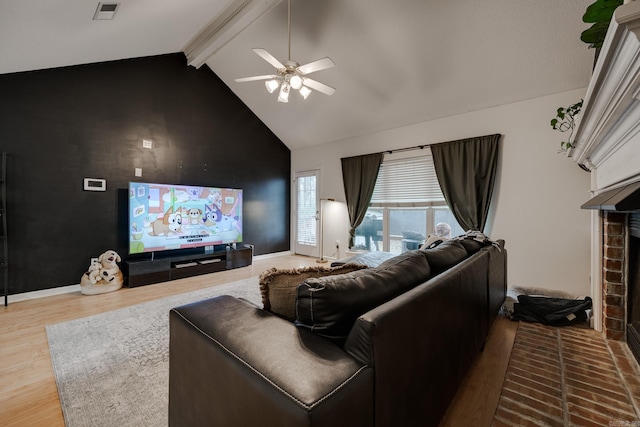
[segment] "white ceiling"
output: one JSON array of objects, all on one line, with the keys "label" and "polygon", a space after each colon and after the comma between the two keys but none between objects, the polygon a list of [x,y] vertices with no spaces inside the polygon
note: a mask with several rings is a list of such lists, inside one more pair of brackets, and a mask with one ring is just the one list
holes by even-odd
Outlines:
[{"label": "white ceiling", "polygon": [[[580,20],[583,13],[592,0],[292,0],[292,59],[302,64],[327,56],[334,60],[336,67],[315,73],[310,77],[338,89],[334,95],[327,96],[315,91],[305,102],[293,92],[287,105],[276,102],[277,93],[268,94],[262,82],[236,83],[234,78],[273,73],[272,67],[250,50],[255,47],[264,48],[282,61],[287,59],[287,4],[284,0],[207,60],[207,64],[268,127],[291,149],[339,140],[587,86],[591,72],[593,53],[578,37],[587,26]],[[0,73],[7,73],[161,54],[183,51],[192,39],[231,4],[233,0],[118,0],[121,4],[114,21],[92,21],[98,1],[82,0],[0,0]]]}]

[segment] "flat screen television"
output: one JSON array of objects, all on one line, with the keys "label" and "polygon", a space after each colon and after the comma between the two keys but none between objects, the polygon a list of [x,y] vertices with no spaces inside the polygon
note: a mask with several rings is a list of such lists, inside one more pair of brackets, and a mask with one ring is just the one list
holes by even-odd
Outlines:
[{"label": "flat screen television", "polygon": [[163,251],[242,242],[242,190],[222,188],[152,183],[130,182],[128,210],[129,222],[129,254]]}]

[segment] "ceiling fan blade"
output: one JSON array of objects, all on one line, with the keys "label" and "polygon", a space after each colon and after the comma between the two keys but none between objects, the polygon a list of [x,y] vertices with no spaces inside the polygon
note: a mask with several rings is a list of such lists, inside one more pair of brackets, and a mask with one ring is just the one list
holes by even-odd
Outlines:
[{"label": "ceiling fan blade", "polygon": [[331,95],[335,93],[336,89],[327,85],[306,77],[305,77],[303,81],[303,84],[308,87],[315,90],[325,94],[327,95]]},{"label": "ceiling fan blade", "polygon": [[252,50],[270,64],[277,69],[285,68],[283,64],[277,59],[264,49],[260,48],[253,48]]},{"label": "ceiling fan blade", "polygon": [[266,80],[276,78],[278,77],[275,75],[261,75],[259,76],[255,76],[235,79],[236,82],[245,82],[262,80]]},{"label": "ceiling fan blade", "polygon": [[334,67],[335,63],[328,57],[326,57],[297,67],[298,71],[303,74],[308,74],[329,68]]}]

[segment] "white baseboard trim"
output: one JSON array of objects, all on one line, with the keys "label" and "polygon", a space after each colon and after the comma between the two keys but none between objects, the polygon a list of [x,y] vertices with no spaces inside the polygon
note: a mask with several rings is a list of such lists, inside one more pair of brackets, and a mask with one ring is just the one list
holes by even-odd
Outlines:
[{"label": "white baseboard trim", "polygon": [[253,256],[254,261],[255,260],[262,260],[272,258],[289,255],[293,255],[294,254],[290,251],[284,251],[282,252],[272,253],[261,255]]},{"label": "white baseboard trim", "polygon": [[61,287],[42,290],[32,291],[8,296],[8,303],[12,303],[40,298],[67,293],[80,292],[80,284],[70,285]]},{"label": "white baseboard trim", "polygon": [[[8,296],[8,303],[13,303],[21,301],[31,300],[56,295],[76,292],[80,292],[80,284],[71,285],[43,290],[32,291]],[[254,260],[263,260],[292,254],[290,250],[282,252],[259,255],[253,257]]]}]

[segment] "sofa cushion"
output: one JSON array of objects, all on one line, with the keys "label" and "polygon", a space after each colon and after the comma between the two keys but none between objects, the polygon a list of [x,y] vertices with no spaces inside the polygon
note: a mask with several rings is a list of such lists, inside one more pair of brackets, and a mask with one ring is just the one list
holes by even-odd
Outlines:
[{"label": "sofa cushion", "polygon": [[292,322],[295,320],[295,310],[296,290],[297,286],[309,278],[326,276],[345,273],[366,268],[366,265],[348,263],[334,268],[322,266],[313,266],[290,269],[282,269],[272,268],[262,273],[259,277],[259,285],[264,309],[273,313]]},{"label": "sofa cushion", "polygon": [[469,256],[470,255],[471,255],[487,245],[487,244],[471,238],[460,238],[456,240],[459,241],[466,250]]},{"label": "sofa cushion", "polygon": [[431,275],[429,264],[421,251],[408,251],[384,262],[375,268],[327,277],[306,279],[297,289],[296,313],[296,325],[310,330],[333,341],[339,345],[343,344],[354,322],[360,315],[429,279]]},{"label": "sofa cushion", "polygon": [[420,250],[425,255],[434,276],[441,273],[463,260],[468,256],[467,250],[465,248],[459,241],[450,239],[431,249]]}]

